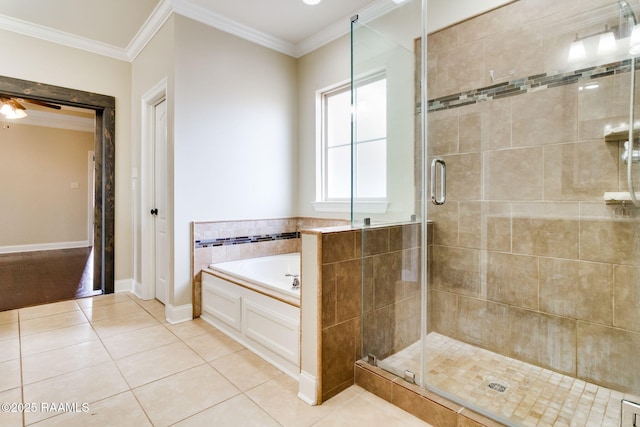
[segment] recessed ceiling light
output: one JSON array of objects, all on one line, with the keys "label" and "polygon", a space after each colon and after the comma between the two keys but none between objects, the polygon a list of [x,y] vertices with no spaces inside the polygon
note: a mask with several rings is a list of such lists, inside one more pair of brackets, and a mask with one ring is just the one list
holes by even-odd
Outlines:
[{"label": "recessed ceiling light", "polygon": [[394,3],[399,4],[403,3],[405,0],[392,0]]},{"label": "recessed ceiling light", "polygon": [[303,0],[304,3],[310,5],[315,5],[319,3],[320,3],[321,0]]}]

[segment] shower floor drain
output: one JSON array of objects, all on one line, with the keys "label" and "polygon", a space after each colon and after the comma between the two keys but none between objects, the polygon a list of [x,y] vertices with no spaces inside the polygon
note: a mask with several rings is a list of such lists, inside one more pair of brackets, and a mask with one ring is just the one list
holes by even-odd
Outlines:
[{"label": "shower floor drain", "polygon": [[492,383],[488,384],[488,387],[495,391],[502,392],[506,391],[507,387],[501,384],[493,382],[495,383]]}]

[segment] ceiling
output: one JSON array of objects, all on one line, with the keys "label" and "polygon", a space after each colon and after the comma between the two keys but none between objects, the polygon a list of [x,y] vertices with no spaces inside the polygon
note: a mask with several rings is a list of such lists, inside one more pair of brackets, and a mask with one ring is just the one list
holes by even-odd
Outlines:
[{"label": "ceiling", "polygon": [[0,0],[0,28],[113,57],[131,62],[171,13],[177,13],[242,37],[292,56],[298,57],[340,36],[349,32],[349,18],[356,13],[384,13],[397,5],[391,0],[323,0],[317,5],[311,6],[304,4],[302,0],[54,0]]}]

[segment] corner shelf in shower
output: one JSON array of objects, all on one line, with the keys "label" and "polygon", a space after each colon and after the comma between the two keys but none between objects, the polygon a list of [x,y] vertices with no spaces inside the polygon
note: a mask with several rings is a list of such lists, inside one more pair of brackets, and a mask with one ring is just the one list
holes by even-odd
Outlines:
[{"label": "corner shelf in shower", "polygon": [[[605,142],[611,142],[616,143],[629,141],[629,125],[624,125],[616,128],[606,129],[604,133],[604,138]],[[620,204],[625,205],[628,203],[633,204],[629,191],[620,191],[616,192],[605,192],[603,198],[606,205],[616,205]],[[640,136],[640,127],[634,126],[633,135],[634,141]],[[636,198],[640,200],[640,193],[636,192]]]},{"label": "corner shelf in shower", "polygon": [[[603,199],[607,205],[624,204],[628,203],[633,204],[631,199],[630,194],[627,190],[627,192],[605,192],[603,198]],[[640,200],[640,193],[636,191],[636,199]]]},{"label": "corner shelf in shower", "polygon": [[[629,133],[629,129],[628,125],[624,125],[616,128],[606,129],[604,133],[604,138],[605,142],[619,142],[628,140]],[[640,135],[640,127],[634,126],[633,136],[635,141]]]}]

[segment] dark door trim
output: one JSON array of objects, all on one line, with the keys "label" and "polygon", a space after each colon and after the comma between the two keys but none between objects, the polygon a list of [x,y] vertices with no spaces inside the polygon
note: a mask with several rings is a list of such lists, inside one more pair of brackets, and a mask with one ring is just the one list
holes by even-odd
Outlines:
[{"label": "dark door trim", "polygon": [[96,159],[95,166],[95,206],[94,229],[94,290],[101,290],[105,293],[114,293],[114,250],[115,196],[115,97],[34,82],[0,76],[0,93],[11,96],[19,97],[94,110],[96,115],[95,152]]}]

